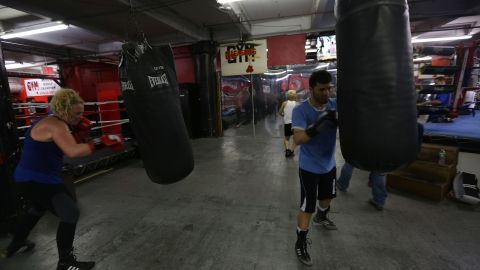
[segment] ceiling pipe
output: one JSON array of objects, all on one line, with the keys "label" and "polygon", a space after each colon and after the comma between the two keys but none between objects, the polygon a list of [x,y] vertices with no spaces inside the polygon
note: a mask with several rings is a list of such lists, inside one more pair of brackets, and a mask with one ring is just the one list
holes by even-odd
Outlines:
[{"label": "ceiling pipe", "polygon": [[[209,38],[208,32],[202,27],[200,27],[188,21],[181,18],[177,15],[169,11],[168,10],[168,6],[164,6],[166,7],[160,10],[146,11],[140,11],[141,14],[144,14],[164,24],[169,26],[182,33],[198,41],[203,40],[208,40]],[[116,0],[128,6],[132,5],[133,10],[135,13],[135,7],[140,7],[148,5],[140,1],[120,0]]]}]

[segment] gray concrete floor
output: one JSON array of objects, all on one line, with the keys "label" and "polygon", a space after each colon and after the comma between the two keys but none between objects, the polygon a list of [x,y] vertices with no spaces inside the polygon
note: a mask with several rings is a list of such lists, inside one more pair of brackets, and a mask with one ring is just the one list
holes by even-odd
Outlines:
[{"label": "gray concrete floor", "polygon": [[[136,269],[219,269],[277,270],[306,269],[297,260],[294,250],[296,219],[299,203],[299,186],[297,172],[297,157],[285,160],[282,143],[282,127],[279,119],[270,118],[256,124],[256,137],[252,136],[251,125],[226,130],[224,138],[194,139],[195,169],[184,181],[165,186],[152,183],[148,178],[139,160],[131,160],[106,173],[77,186],[81,215],[75,244],[79,259],[91,259],[97,262],[95,269],[107,270]],[[349,192],[340,194],[333,202],[331,218],[338,224],[338,231],[326,231],[313,226],[309,233],[312,243],[310,252],[315,265],[308,269],[480,269],[480,209],[448,200],[436,203],[403,193],[390,192],[385,211],[379,213],[366,203],[370,196],[366,172],[355,170]],[[35,251],[0,261],[0,270],[53,270],[57,262],[55,235],[57,219],[47,214],[32,232],[31,239],[37,243]],[[339,168],[344,162],[338,149],[337,160]],[[1,237],[0,245],[5,246],[9,239]]]}]

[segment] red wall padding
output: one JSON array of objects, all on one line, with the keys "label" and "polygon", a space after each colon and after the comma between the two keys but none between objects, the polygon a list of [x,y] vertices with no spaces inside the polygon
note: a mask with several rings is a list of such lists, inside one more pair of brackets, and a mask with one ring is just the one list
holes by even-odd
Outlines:
[{"label": "red wall padding", "polygon": [[183,46],[181,47],[177,47],[173,48],[173,50],[175,61],[175,66],[177,75],[177,79],[178,83],[196,83],[195,77],[195,73],[193,57],[190,51],[190,46]]},{"label": "red wall padding", "polygon": [[[96,89],[97,97],[97,101],[107,101],[118,100],[119,95],[121,95],[120,84],[117,82],[107,82],[105,83],[98,83]],[[98,112],[100,121],[114,121],[120,119],[120,107],[118,103],[110,103],[108,104],[104,104],[98,105]],[[105,123],[101,125],[107,127],[102,127],[103,134],[122,134],[122,129],[121,125],[109,126],[109,123]]]},{"label": "red wall padding", "polygon": [[294,35],[286,35],[269,37],[267,38],[268,58],[267,64],[269,67],[273,66],[286,65],[301,64],[305,64],[305,50],[306,34],[296,34]]},{"label": "red wall padding", "polygon": [[115,82],[119,83],[118,68],[116,65],[102,63],[84,62],[77,63],[63,64],[61,67],[62,74],[67,88],[71,88],[79,92],[80,96],[86,101],[97,101],[97,95],[96,91],[98,83]]}]

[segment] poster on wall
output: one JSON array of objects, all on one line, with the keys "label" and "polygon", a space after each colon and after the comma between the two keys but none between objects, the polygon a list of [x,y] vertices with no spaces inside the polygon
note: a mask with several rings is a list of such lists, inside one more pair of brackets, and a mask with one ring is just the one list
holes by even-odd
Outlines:
[{"label": "poster on wall", "polygon": [[224,45],[220,47],[221,69],[223,76],[227,76],[251,74],[267,73],[267,44],[266,40],[254,40],[252,41],[247,41],[243,43],[231,44]]},{"label": "poster on wall", "polygon": [[55,81],[48,79],[25,79],[24,81],[24,85],[27,96],[27,97],[42,96],[51,96],[55,94],[55,92],[61,88]]}]

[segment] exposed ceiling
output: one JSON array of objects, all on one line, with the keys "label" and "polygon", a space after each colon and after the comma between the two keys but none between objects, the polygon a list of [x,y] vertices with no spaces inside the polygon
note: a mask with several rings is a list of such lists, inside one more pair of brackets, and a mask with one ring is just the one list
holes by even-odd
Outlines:
[{"label": "exposed ceiling", "polygon": [[[245,0],[222,5],[215,0],[52,0],[45,1],[30,0],[0,0],[0,31],[15,32],[25,28],[36,28],[59,20],[71,26],[67,29],[59,31],[6,40],[2,46],[8,50],[32,52],[32,48],[41,48],[43,55],[54,58],[71,57],[77,55],[107,55],[117,52],[123,40],[138,37],[140,32],[144,33],[151,44],[169,43],[174,44],[186,44],[204,40],[214,40],[220,42],[237,41],[243,38],[250,39],[282,34],[333,31],[335,26],[334,9],[335,0]],[[412,36],[431,37],[473,34],[475,38],[480,39],[480,0],[408,0],[409,5]]]}]

